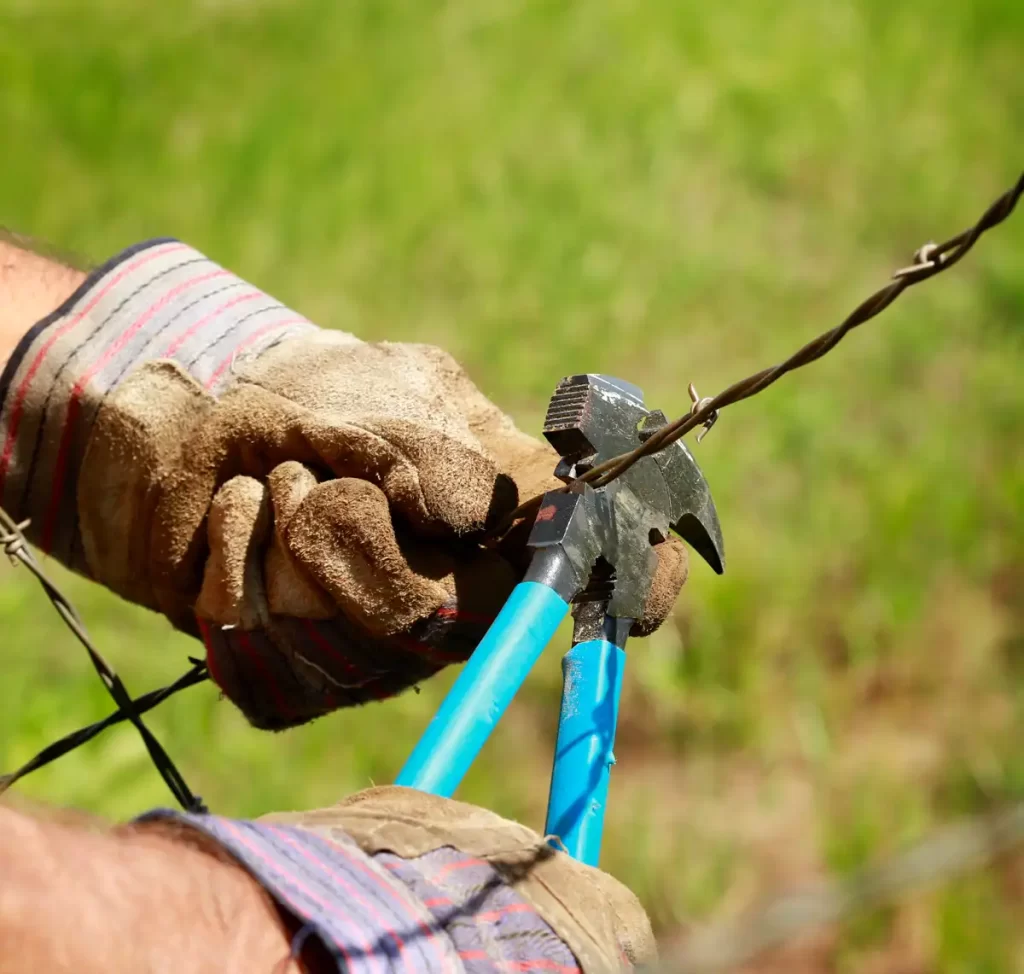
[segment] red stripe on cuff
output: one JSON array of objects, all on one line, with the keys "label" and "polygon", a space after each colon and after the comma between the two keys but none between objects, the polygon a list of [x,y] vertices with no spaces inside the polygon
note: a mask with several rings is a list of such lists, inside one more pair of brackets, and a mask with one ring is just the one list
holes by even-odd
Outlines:
[{"label": "red stripe on cuff", "polygon": [[473,950],[459,951],[459,957],[463,960],[486,960],[498,964],[500,968],[517,971],[540,970],[558,971],[562,974],[581,974],[581,969],[577,966],[569,966],[545,959],[518,961],[507,959],[499,960],[483,950]]},{"label": "red stripe on cuff", "polygon": [[226,302],[190,326],[187,330],[176,337],[166,348],[161,357],[169,358],[180,348],[182,344],[202,327],[206,325],[223,312],[239,304],[265,296],[261,292],[255,289],[250,293],[238,296]]},{"label": "red stripe on cuff", "polygon": [[[384,914],[376,907],[374,903],[355,886],[347,881],[343,875],[330,869],[327,865],[315,857],[281,829],[268,825],[267,829],[272,832],[281,840],[293,848],[303,857],[327,875],[331,881],[343,887],[369,910],[392,939],[404,963],[408,966],[408,960],[406,956],[407,946],[404,940],[388,922]],[[351,863],[375,879],[379,879],[372,871],[347,854],[347,850],[332,841],[330,844],[344,853]],[[384,886],[384,890],[392,901],[396,901],[402,905],[404,913],[407,913],[400,899],[395,896],[395,891]],[[420,921],[418,926],[429,936],[431,931]]]},{"label": "red stripe on cuff", "polygon": [[75,422],[80,411],[81,396],[90,381],[127,343],[153,316],[180,294],[210,279],[225,275],[227,271],[215,270],[190,279],[167,291],[105,348],[102,354],[79,377],[71,391],[59,444],[52,482],[50,499],[41,540],[41,547],[46,553],[51,550],[58,512],[66,474],[67,461]]},{"label": "red stripe on cuff", "polygon": [[[391,893],[383,878],[364,863],[356,859],[351,859],[354,866],[364,873],[387,893]],[[425,936],[432,949],[444,965],[445,958],[430,928],[421,920],[417,919],[416,922],[419,929]],[[326,838],[331,845],[337,846],[338,844]]]},{"label": "red stripe on cuff", "polygon": [[444,865],[431,875],[427,876],[428,881],[435,884],[439,882],[442,878],[452,872],[458,871],[469,868],[483,866],[491,866],[485,859],[472,857],[451,862]]},{"label": "red stripe on cuff", "polygon": [[15,391],[8,420],[8,425],[0,460],[0,491],[2,491],[12,455],[28,389],[45,358],[59,338],[78,323],[122,279],[140,267],[159,257],[187,248],[185,244],[175,243],[146,250],[135,260],[125,265],[117,274],[113,275],[82,309],[59,326],[55,327],[32,361],[25,375]]},{"label": "red stripe on cuff", "polygon": [[513,903],[506,906],[490,911],[474,913],[474,918],[478,921],[495,921],[500,919],[505,916],[516,913],[532,913],[536,912],[530,904],[526,903]]},{"label": "red stripe on cuff", "polygon": [[[297,888],[306,896],[327,912],[348,919],[336,906],[317,894],[293,873],[287,871],[280,862],[270,858],[265,851],[251,841],[242,830],[226,819],[218,818],[218,823],[234,836],[236,840],[269,867],[270,871],[283,877]],[[352,958],[339,938],[331,937],[332,941],[342,954],[349,969],[352,969]],[[369,940],[364,940],[366,956],[373,956],[372,946]]]},{"label": "red stripe on cuff", "polygon": [[541,958],[522,961],[514,961],[510,960],[504,962],[507,966],[516,971],[541,970],[547,970],[560,972],[560,974],[580,974],[581,970],[579,966],[563,965],[551,960]]},{"label": "red stripe on cuff", "polygon": [[453,902],[450,897],[438,896],[422,900],[424,906],[430,908],[444,906],[454,906]]}]

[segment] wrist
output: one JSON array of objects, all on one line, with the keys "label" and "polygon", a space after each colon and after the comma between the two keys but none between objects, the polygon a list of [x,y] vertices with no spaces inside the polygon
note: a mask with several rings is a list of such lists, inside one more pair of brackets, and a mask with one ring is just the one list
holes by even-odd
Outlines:
[{"label": "wrist", "polygon": [[295,963],[286,964],[291,940],[284,921],[261,888],[243,869],[215,851],[173,835],[146,830],[109,831],[35,819],[4,808],[0,811],[0,958],[0,973],[28,970],[106,974],[169,968],[200,972],[302,971]]},{"label": "wrist", "polygon": [[60,307],[87,278],[84,272],[33,251],[18,238],[0,238],[0,370],[4,365],[18,342],[33,325]]},{"label": "wrist", "polygon": [[195,867],[194,881],[208,894],[205,909],[220,934],[241,948],[235,967],[223,966],[215,970],[254,972],[272,970],[274,974],[319,974],[336,971],[338,967],[325,952],[317,937],[307,937],[295,942],[304,924],[299,918],[279,905],[247,868],[217,839],[177,818],[149,818],[121,826],[118,830],[130,845],[153,848],[176,859],[187,854]]}]

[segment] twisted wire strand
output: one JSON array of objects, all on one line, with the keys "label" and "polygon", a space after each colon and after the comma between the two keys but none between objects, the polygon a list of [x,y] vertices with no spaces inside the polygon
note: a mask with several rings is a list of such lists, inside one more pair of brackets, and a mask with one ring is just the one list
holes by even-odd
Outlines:
[{"label": "twisted wire strand", "polygon": [[[0,546],[14,563],[24,565],[39,582],[58,614],[83,646],[106,689],[118,707],[117,717],[130,721],[139,733],[151,760],[179,804],[188,811],[206,811],[203,801],[192,792],[174,763],[159,742],[142,721],[137,701],[133,700],[117,673],[94,645],[77,611],[55,582],[43,570],[22,533],[28,522],[19,524],[0,506]],[[14,774],[0,777],[0,794],[34,768],[27,768],[41,759],[39,754]],[[83,743],[100,731],[96,730],[78,742]],[[57,742],[40,754],[57,747],[63,742]],[[163,693],[162,700],[171,694],[164,689]],[[92,728],[86,728],[76,734],[85,734]],[[49,762],[43,760],[37,767]],[[67,746],[61,753],[71,749]]]},{"label": "twisted wire strand", "polygon": [[[14,772],[0,776],[0,795],[22,778],[83,745],[108,728],[129,719],[127,714],[118,709],[105,718],[66,735],[44,748]],[[167,686],[147,693],[133,700],[135,711],[139,716],[153,709],[165,700],[182,690],[207,680],[208,676],[205,661],[193,659],[191,668],[175,681]]]},{"label": "twisted wire strand", "polygon": [[[965,256],[985,232],[1003,222],[1013,211],[1024,192],[1024,171],[1014,185],[996,199],[973,226],[939,244],[929,243],[918,249],[912,264],[896,271],[891,282],[874,293],[854,308],[840,324],[804,345],[781,363],[764,369],[734,383],[715,396],[698,400],[691,388],[694,405],[690,412],[665,425],[634,450],[609,459],[595,466],[575,480],[574,484],[587,483],[596,489],[605,486],[624,473],[639,460],[669,446],[695,427],[702,425],[709,428],[723,408],[758,394],[788,373],[811,363],[827,354],[852,330],[879,315],[906,290],[951,268]],[[493,544],[517,521],[534,515],[539,508],[544,495],[537,495],[523,502],[488,533],[484,544]]]}]

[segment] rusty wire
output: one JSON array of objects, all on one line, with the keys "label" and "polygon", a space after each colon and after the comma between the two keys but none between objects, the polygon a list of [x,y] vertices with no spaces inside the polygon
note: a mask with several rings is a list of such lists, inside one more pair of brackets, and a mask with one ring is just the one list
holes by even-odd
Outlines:
[{"label": "rusty wire", "polygon": [[106,719],[72,734],[45,749],[14,773],[0,776],[0,794],[7,790],[15,781],[89,739],[105,727],[124,719],[132,723],[140,735],[154,765],[179,804],[188,811],[199,812],[206,810],[200,798],[191,791],[172,760],[142,720],[140,714],[176,691],[205,678],[205,668],[201,673],[195,663],[192,670],[170,687],[152,693],[134,701],[119,676],[94,645],[77,611],[55,582],[48,577],[26,541],[23,531],[28,522],[18,523],[0,506],[0,546],[15,565],[20,563],[32,573],[41,585],[57,612],[85,649],[102,682],[118,707],[118,711]]},{"label": "rusty wire", "polygon": [[[891,282],[860,303],[840,324],[805,345],[782,362],[734,383],[714,397],[699,399],[691,385],[690,394],[695,403],[689,413],[664,426],[634,450],[602,462],[574,480],[573,484],[585,483],[596,489],[605,486],[624,473],[640,459],[667,447],[697,426],[704,426],[706,432],[724,407],[756,395],[788,373],[819,359],[833,349],[850,331],[880,314],[906,290],[947,270],[965,256],[983,233],[1002,222],[1011,214],[1024,191],[1024,171],[1015,184],[992,203],[973,226],[940,244],[927,243],[915,253],[912,264],[896,271]],[[486,543],[494,544],[516,521],[535,515],[545,495],[537,495],[522,503],[489,532]]]}]

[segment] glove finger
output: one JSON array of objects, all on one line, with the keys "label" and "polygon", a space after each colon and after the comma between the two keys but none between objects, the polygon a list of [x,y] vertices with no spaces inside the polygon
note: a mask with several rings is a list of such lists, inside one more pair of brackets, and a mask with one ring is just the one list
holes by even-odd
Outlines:
[{"label": "glove finger", "polygon": [[467,611],[493,615],[517,579],[514,571],[499,555],[456,540],[433,544],[403,532],[400,540],[396,533],[387,499],[380,489],[365,481],[347,478],[321,483],[307,495],[289,523],[283,537],[289,552],[331,597],[346,616],[376,637],[402,633],[455,599]]},{"label": "glove finger", "polygon": [[220,626],[242,626],[250,630],[262,624],[269,615],[263,581],[262,556],[271,529],[269,495],[265,485],[250,477],[239,476],[231,479],[220,488],[211,504],[207,521],[209,552],[204,568],[202,585],[195,606],[197,615]]},{"label": "glove finger", "polygon": [[191,595],[206,553],[199,532],[213,496],[221,485],[239,474],[263,480],[278,465],[294,460],[312,469],[328,470],[341,480],[362,479],[377,486],[414,531],[424,536],[447,537],[478,531],[516,504],[515,484],[501,475],[495,463],[481,451],[445,433],[414,421],[374,417],[324,418],[257,387],[247,385],[225,395],[186,446],[188,461],[164,486],[154,528],[153,553],[165,602],[176,602]]},{"label": "glove finger", "polygon": [[516,485],[482,449],[473,448],[443,432],[420,423],[401,419],[369,417],[357,420],[359,427],[390,445],[406,462],[393,464],[380,481],[381,489],[395,508],[418,534],[427,537],[463,536],[482,531],[516,506],[519,497]]},{"label": "glove finger", "polygon": [[[275,467],[265,485],[248,476],[233,477],[216,493],[208,520],[209,555],[196,612],[213,678],[255,726],[274,730],[299,724],[336,709],[391,696],[425,679],[449,663],[468,658],[518,578],[499,554],[459,543],[457,550],[395,535],[386,498],[373,484],[353,479],[317,484],[314,473],[296,462]],[[280,608],[298,610],[296,617],[278,612]],[[379,622],[375,632],[366,622]],[[312,618],[310,606],[322,616]]]},{"label": "glove finger", "polygon": [[[495,601],[515,583],[511,571],[500,556],[465,545],[425,545],[405,536],[400,541],[392,524],[385,523],[385,513],[375,491],[356,482],[343,487],[331,486],[335,482],[319,485],[312,471],[294,461],[277,466],[268,478],[274,513],[274,531],[266,563],[266,588],[271,614],[307,619],[328,619],[336,613],[337,608],[328,592],[318,584],[313,575],[288,548],[297,541],[298,533],[289,534],[294,517],[313,492],[317,491],[303,517],[319,517],[325,508],[340,519],[338,534],[349,539],[348,520],[362,517],[366,509],[350,502],[352,493],[372,500],[378,527],[372,533],[389,556],[378,563],[386,571],[393,573],[392,537],[413,574],[440,581],[450,596],[453,591],[465,606],[459,618],[495,611]],[[332,557],[347,558],[347,551],[335,550]],[[326,553],[321,549],[319,561]]]},{"label": "glove finger", "polygon": [[331,598],[289,554],[281,536],[302,500],[317,483],[315,475],[301,464],[290,462],[274,469],[266,485],[248,476],[233,477],[219,489],[211,504],[207,521],[208,554],[203,571],[203,582],[194,607],[199,616],[219,626],[239,626],[251,630],[265,625],[272,612],[302,618],[327,619],[338,612]]},{"label": "glove finger", "polygon": [[669,615],[688,576],[688,554],[685,544],[677,537],[672,535],[654,547],[658,560],[650,592],[645,603],[643,617],[636,622],[631,630],[631,635],[636,637],[649,635],[657,629]]},{"label": "glove finger", "polygon": [[513,426],[484,441],[486,448],[495,457],[499,467],[513,479],[518,489],[520,502],[534,496],[565,485],[553,475],[560,458],[559,454],[545,441],[537,439],[520,431]]},{"label": "glove finger", "polygon": [[295,461],[279,464],[270,474],[268,480],[274,515],[274,528],[264,566],[264,575],[268,605],[272,614],[303,619],[329,619],[336,614],[337,608],[329,593],[324,590],[288,549],[285,536],[294,514],[318,483],[316,476],[309,468]]},{"label": "glove finger", "polygon": [[373,635],[382,636],[407,629],[416,620],[428,615],[445,602],[448,593],[439,581],[414,572],[398,545],[386,496],[376,485],[350,477],[324,482],[310,491],[290,521],[284,537],[289,552],[330,595],[342,612]]}]

